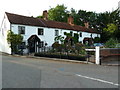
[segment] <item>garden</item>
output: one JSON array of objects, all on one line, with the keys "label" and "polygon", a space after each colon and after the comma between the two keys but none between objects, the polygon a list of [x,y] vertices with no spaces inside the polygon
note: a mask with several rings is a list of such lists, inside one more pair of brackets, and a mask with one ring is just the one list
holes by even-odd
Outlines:
[{"label": "garden", "polygon": [[[90,55],[95,55],[95,52],[89,52],[89,56],[88,53],[84,50],[87,48],[91,48],[95,48],[95,46],[93,47],[93,45],[100,46],[98,45],[100,45],[101,48],[120,48],[120,44],[117,39],[111,38],[105,43],[101,45],[100,42],[100,38],[95,38],[93,39],[94,43],[90,45],[83,44],[80,42],[78,42],[78,40],[79,38],[77,34],[74,34],[72,37],[72,33],[65,33],[66,37],[64,40],[64,37],[60,36],[55,37],[55,41],[52,45],[52,48],[48,48],[46,51],[46,47],[42,47],[45,49],[41,52],[33,54],[36,56],[43,57],[55,58],[66,59],[73,60],[84,61],[88,60],[86,58],[90,57]],[[97,42],[98,44],[96,44]]]},{"label": "garden", "polygon": [[66,36],[65,40],[64,37],[60,36],[56,36],[54,40],[56,41],[52,44],[52,49],[46,50],[48,51],[44,50],[43,52],[35,53],[35,56],[45,57],[56,58],[66,59],[75,60],[85,61],[86,59],[85,60],[86,56],[85,47],[81,42],[78,42],[79,36],[77,33],[74,33],[74,36],[73,33],[64,33]]}]

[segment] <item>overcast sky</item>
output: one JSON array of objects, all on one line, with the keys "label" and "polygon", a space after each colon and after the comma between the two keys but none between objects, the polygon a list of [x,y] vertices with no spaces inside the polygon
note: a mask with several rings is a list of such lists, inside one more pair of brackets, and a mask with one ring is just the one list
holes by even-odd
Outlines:
[{"label": "overcast sky", "polygon": [[58,4],[61,4],[59,5],[64,4],[67,8],[68,6],[68,9],[69,11],[72,7],[73,8],[76,10],[80,10],[80,9],[84,10],[98,12],[96,13],[102,12],[115,10],[118,6],[118,3],[120,0],[1,0],[0,3],[0,24],[1,26],[2,19],[4,15],[4,12],[8,12],[22,15],[29,16],[35,16],[42,15],[42,11],[47,10],[51,9],[50,8],[50,7],[54,7]]}]

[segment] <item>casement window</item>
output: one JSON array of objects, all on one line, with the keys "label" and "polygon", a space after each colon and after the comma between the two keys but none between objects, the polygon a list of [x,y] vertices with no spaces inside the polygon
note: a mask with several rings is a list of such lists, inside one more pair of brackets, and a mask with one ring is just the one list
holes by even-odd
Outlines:
[{"label": "casement window", "polygon": [[80,32],[80,37],[82,37],[82,32]]},{"label": "casement window", "polygon": [[42,40],[39,44],[40,49],[41,48],[44,47],[44,42]]},{"label": "casement window", "polygon": [[59,31],[57,30],[55,30],[55,36],[59,36]]},{"label": "casement window", "polygon": [[44,30],[42,28],[38,28],[38,35],[44,35]]},{"label": "casement window", "polygon": [[90,35],[91,37],[92,39],[92,34]]},{"label": "casement window", "polygon": [[18,26],[18,34],[25,34],[25,27],[23,26]]},{"label": "casement window", "polygon": [[70,31],[70,35],[73,36],[73,31]]}]

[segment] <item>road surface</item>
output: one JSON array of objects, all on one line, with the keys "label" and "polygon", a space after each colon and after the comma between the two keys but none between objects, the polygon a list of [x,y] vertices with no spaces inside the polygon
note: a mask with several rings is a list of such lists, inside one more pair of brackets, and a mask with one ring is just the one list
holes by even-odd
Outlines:
[{"label": "road surface", "polygon": [[20,57],[10,56],[6,55],[2,55],[2,87],[5,88],[118,88],[119,84],[118,83],[118,67],[116,66],[103,66],[91,64],[86,64],[74,63],[66,62],[56,61],[41,59],[30,58]]}]

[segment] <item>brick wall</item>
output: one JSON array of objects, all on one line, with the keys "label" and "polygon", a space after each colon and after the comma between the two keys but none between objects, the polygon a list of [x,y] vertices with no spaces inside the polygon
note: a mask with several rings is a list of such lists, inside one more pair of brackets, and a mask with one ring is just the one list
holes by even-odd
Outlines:
[{"label": "brick wall", "polygon": [[100,49],[100,54],[101,60],[102,62],[106,61],[110,61],[113,60],[111,61],[116,60],[118,61],[119,60],[120,62],[120,47],[119,49],[117,48],[107,48],[105,49]]}]

